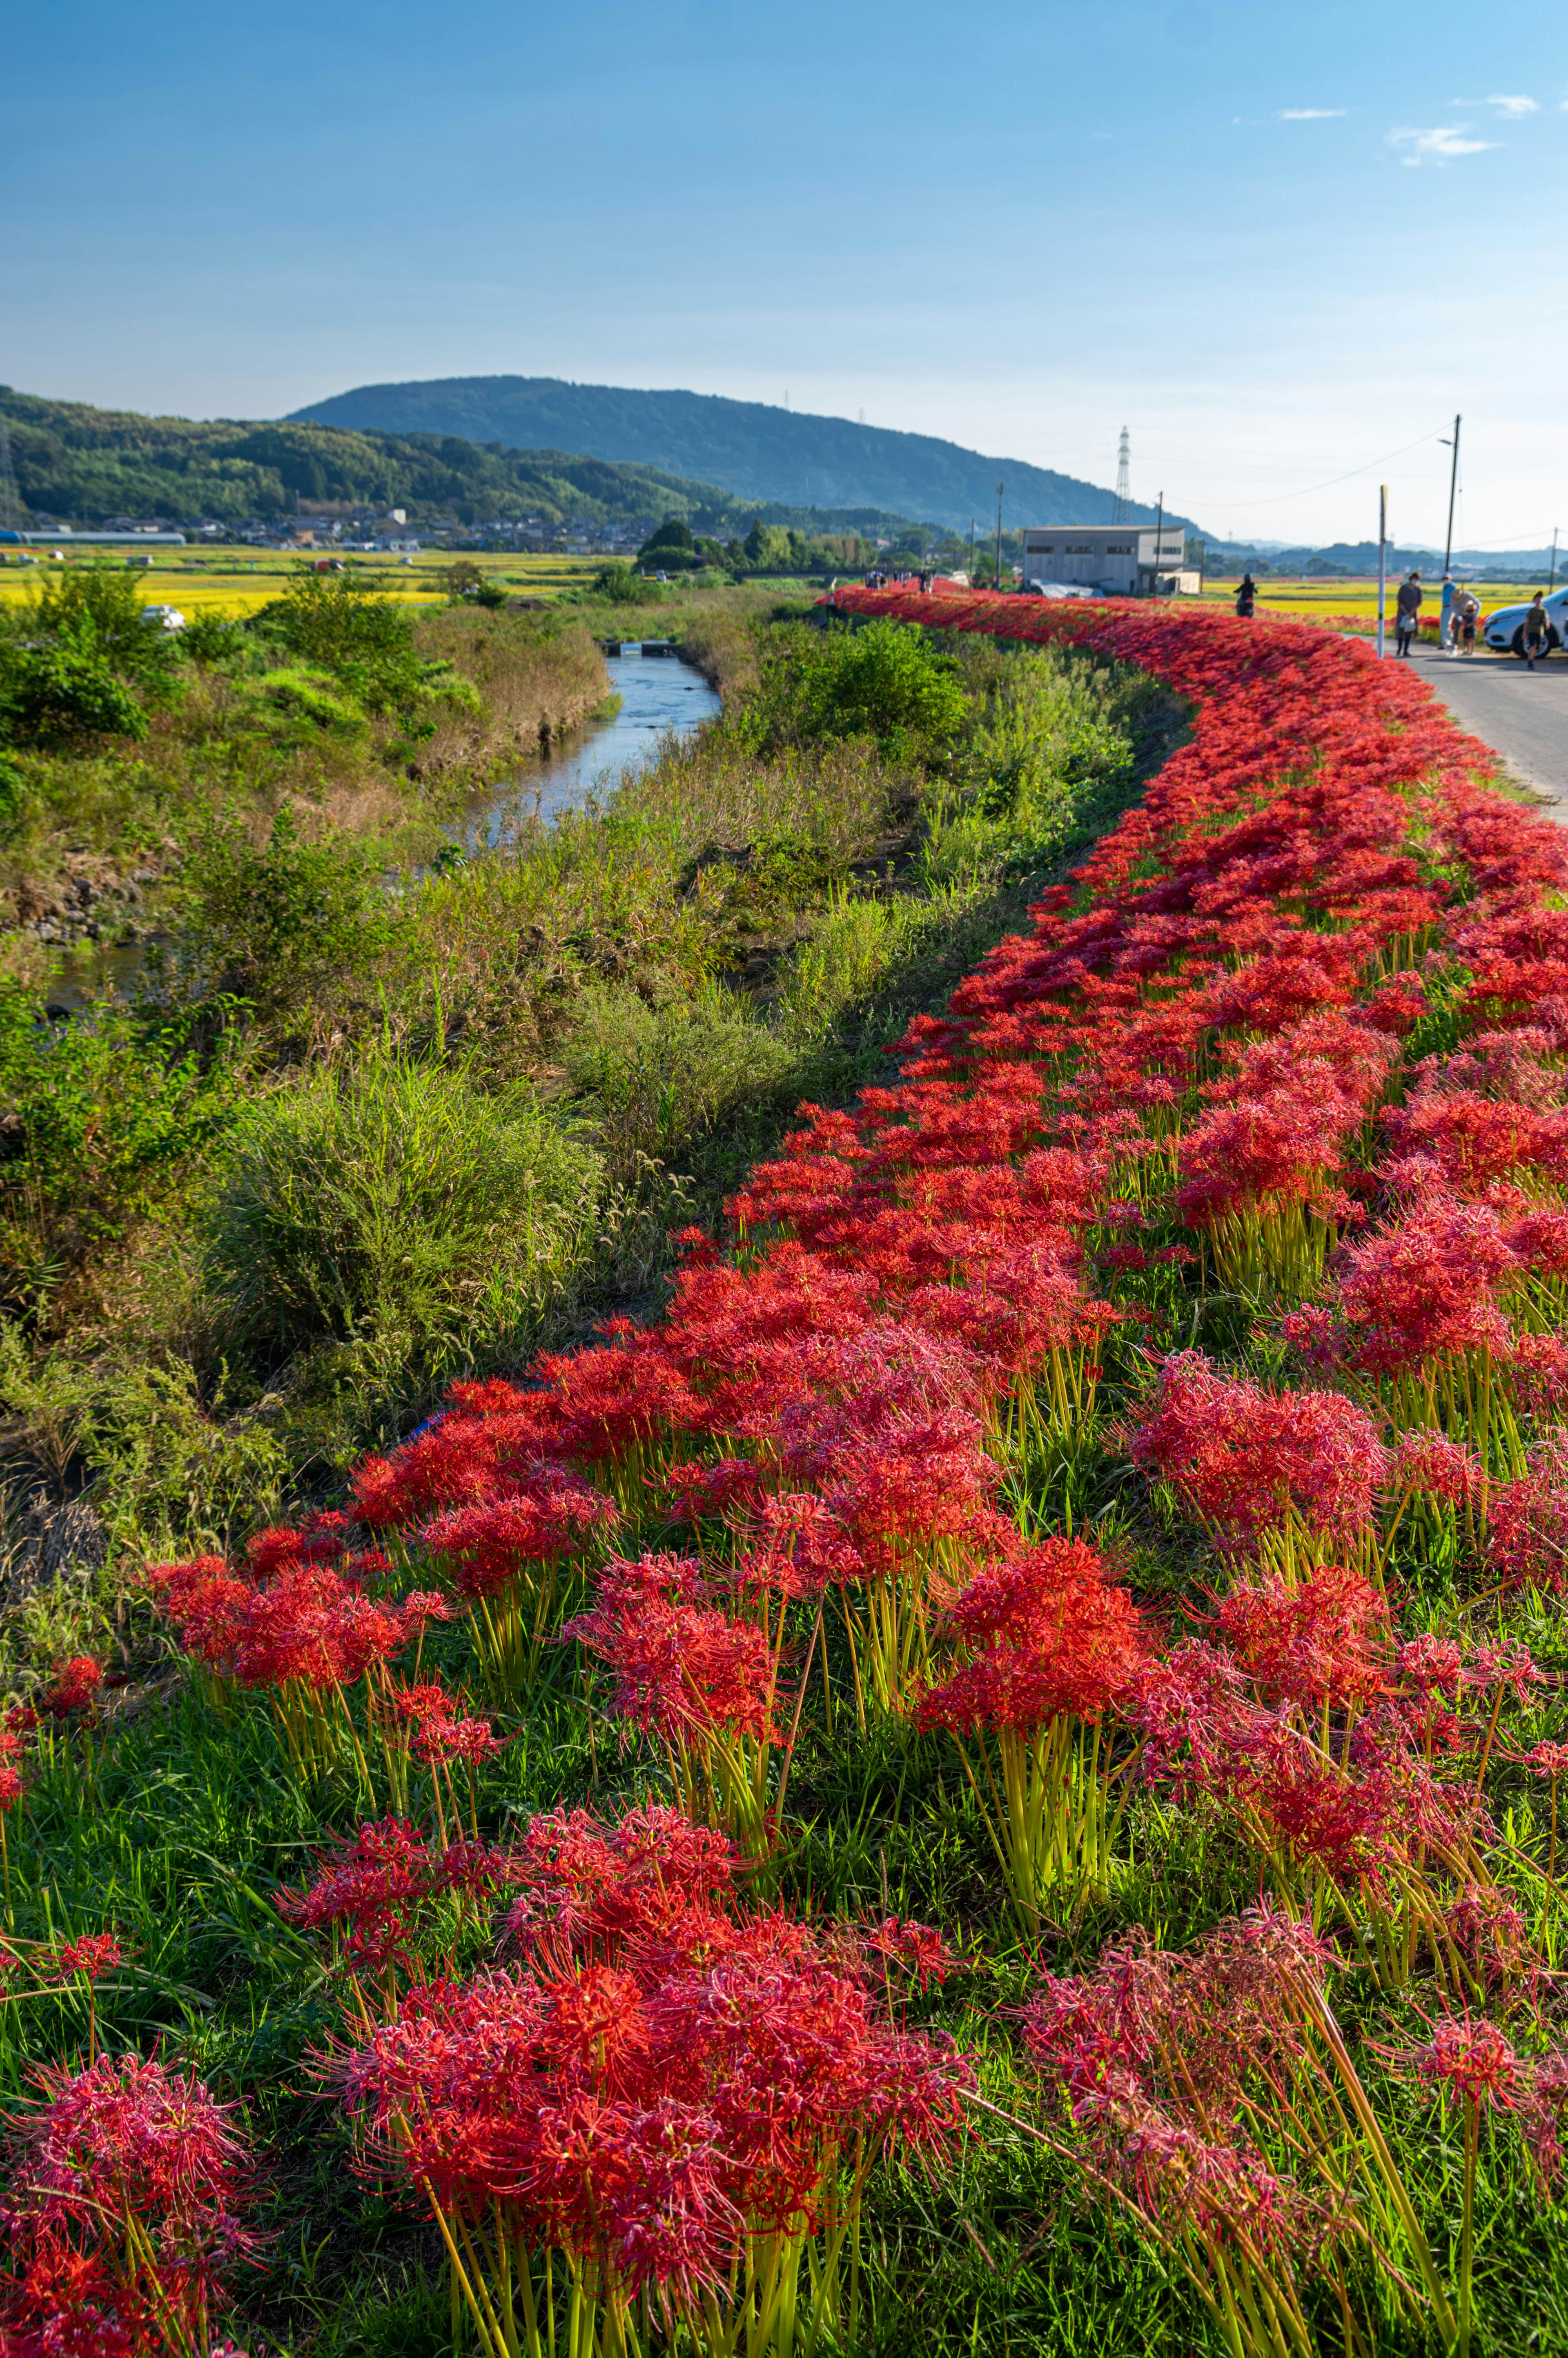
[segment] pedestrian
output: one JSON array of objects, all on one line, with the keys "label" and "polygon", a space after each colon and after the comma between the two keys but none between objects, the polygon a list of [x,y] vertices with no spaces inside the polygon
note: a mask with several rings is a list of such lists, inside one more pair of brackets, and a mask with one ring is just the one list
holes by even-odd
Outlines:
[{"label": "pedestrian", "polygon": [[1534,662],[1538,655],[1543,658],[1549,651],[1551,624],[1543,605],[1543,593],[1537,591],[1527,610],[1522,625],[1522,649],[1529,668],[1532,670]]},{"label": "pedestrian", "polygon": [[1419,570],[1412,570],[1398,590],[1396,614],[1396,654],[1408,659],[1416,633],[1423,597]]},{"label": "pedestrian", "polygon": [[1254,613],[1256,595],[1256,586],[1248,571],[1243,577],[1237,590],[1235,611],[1238,617],[1243,619],[1251,619]]},{"label": "pedestrian", "polygon": [[1463,655],[1473,656],[1475,650],[1476,627],[1480,612],[1479,601],[1469,590],[1462,591],[1455,609],[1457,618]]}]

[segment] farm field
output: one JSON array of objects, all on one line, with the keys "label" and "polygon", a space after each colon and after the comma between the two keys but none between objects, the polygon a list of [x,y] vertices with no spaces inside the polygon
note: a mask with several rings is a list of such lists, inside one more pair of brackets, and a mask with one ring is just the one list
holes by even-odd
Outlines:
[{"label": "farm field", "polygon": [[[1367,579],[1353,579],[1341,581],[1297,581],[1264,576],[1258,580],[1258,602],[1260,609],[1287,614],[1307,622],[1351,615],[1375,623],[1377,612],[1377,583],[1375,576]],[[1479,599],[1484,614],[1496,607],[1527,602],[1531,589],[1519,584],[1468,580],[1464,583]],[[1239,578],[1206,581],[1202,602],[1233,606]],[[1424,576],[1423,620],[1441,610],[1441,578]],[[1400,577],[1390,574],[1387,593],[1387,611],[1391,618]]]},{"label": "farm field", "polygon": [[[313,564],[319,552],[271,550],[255,553],[227,547],[158,552],[148,564],[129,568],[124,550],[72,551],[61,566],[43,553],[37,567],[18,567],[13,558],[0,569],[0,601],[26,600],[31,584],[75,567],[103,563],[114,569],[132,569],[149,603],[171,603],[191,612],[221,612],[239,617],[253,613],[273,598],[303,563]],[[348,554],[342,560],[346,570],[381,595],[406,606],[446,603],[444,578],[457,556],[446,551],[421,551],[406,562],[396,554]],[[547,597],[587,586],[600,568],[602,559],[474,552],[467,557],[482,573],[521,596]]]},{"label": "farm field", "polygon": [[[464,1307],[475,1322],[517,1281],[511,1345],[451,1373],[449,1326],[372,1437],[260,1481],[268,1393],[222,1422],[228,1510],[120,1530],[97,1609],[40,1604],[0,1746],[1,2073],[12,2118],[7,2322],[19,2353],[267,2349],[368,2358],[812,2358],[856,2353],[1568,2353],[1563,2127],[1568,2088],[1559,1815],[1567,1538],[1568,843],[1496,790],[1491,762],[1405,669],[1285,615],[1264,635],[1206,606],[1062,605],[847,590],[854,633],[756,623],[721,722],[520,861],[431,880],[406,946],[275,1033],[280,1062],[316,1056],[314,1152],[343,1163],[408,1124],[442,1173],[394,1241],[411,1264],[470,1184],[450,1141],[487,1130]],[[258,1380],[303,1401],[308,1363],[274,1347],[355,1268],[343,1198],[265,1159],[297,1077],[263,1066],[262,1102],[199,1212]],[[537,1288],[610,1245],[635,1190],[675,1256],[552,1331]],[[34,1373],[30,1413],[69,1466],[81,1401],[59,1358]],[[312,1414],[353,1380],[353,1322],[317,1340]]]}]

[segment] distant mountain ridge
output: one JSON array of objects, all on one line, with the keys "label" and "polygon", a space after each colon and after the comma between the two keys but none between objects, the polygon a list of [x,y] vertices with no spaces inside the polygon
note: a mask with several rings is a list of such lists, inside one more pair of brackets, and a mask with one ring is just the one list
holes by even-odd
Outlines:
[{"label": "distant mountain ridge", "polygon": [[737,500],[723,489],[662,471],[554,449],[497,450],[457,437],[378,433],[305,422],[229,421],[153,416],[30,395],[0,384],[0,414],[6,421],[17,487],[28,515],[97,524],[117,514],[236,524],[252,515],[286,518],[310,503],[398,504],[416,525],[443,514],[470,525],[485,517],[528,513],[550,527],[684,517],[694,530],[721,537],[745,533],[752,518],[808,533],[894,534],[913,520],[870,507],[841,513]]},{"label": "distant mountain ridge", "polygon": [[[1004,526],[1112,522],[1114,495],[1108,489],[1016,460],[990,458],[944,439],[683,390],[649,391],[507,375],[364,385],[296,410],[289,420],[400,435],[455,435],[475,443],[518,449],[557,448],[720,484],[736,498],[822,507],[880,507],[965,533],[975,519],[982,535],[994,528],[998,480],[1005,481]],[[1137,503],[1134,520],[1153,523],[1154,504]]]}]

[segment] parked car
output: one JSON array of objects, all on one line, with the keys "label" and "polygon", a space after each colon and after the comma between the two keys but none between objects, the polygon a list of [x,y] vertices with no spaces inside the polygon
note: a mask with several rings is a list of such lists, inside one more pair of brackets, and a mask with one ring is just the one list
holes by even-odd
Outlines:
[{"label": "parked car", "polygon": [[186,626],[186,617],[180,611],[168,604],[153,604],[141,609],[141,621],[168,632],[179,631]]},{"label": "parked car", "polygon": [[[1530,601],[1500,608],[1483,617],[1479,633],[1486,644],[1498,651],[1523,655],[1523,622]],[[1548,651],[1555,650],[1568,639],[1568,585],[1543,600],[1549,619]]]}]

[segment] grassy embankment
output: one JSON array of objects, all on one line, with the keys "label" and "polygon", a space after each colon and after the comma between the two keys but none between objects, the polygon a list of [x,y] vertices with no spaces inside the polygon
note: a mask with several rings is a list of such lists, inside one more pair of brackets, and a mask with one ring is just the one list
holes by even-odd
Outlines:
[{"label": "grassy embankment", "polygon": [[[289,1498],[328,1494],[353,1453],[407,1426],[457,1372],[507,1366],[659,1285],[671,1227],[708,1216],[800,1098],[838,1099],[878,1071],[881,1045],[1020,915],[1038,881],[1126,798],[1176,726],[1168,696],[1074,658],[1015,657],[967,640],[945,662],[941,726],[918,719],[925,671],[844,686],[815,631],[767,623],[768,592],[676,593],[656,607],[730,698],[727,716],[595,805],[478,858],[427,857],[436,817],[557,699],[603,692],[593,634],[613,628],[613,609],[557,617],[443,610],[379,654],[331,654],[341,595],[308,590],[296,637],[317,631],[317,661],[220,629],[168,687],[147,682],[145,741],[17,750],[25,787],[12,831],[13,872],[49,841],[102,859],[151,812],[177,842],[156,942],[131,996],[70,1022],[42,1020],[49,978],[13,981],[0,1005],[8,1152],[0,1165],[1,1382],[15,1493],[87,1494],[109,1532],[110,1586],[70,1607],[86,1621],[120,1606],[114,1578],[163,1548],[221,1544]],[[31,1606],[9,1628],[14,1666],[65,1642],[64,1626]],[[388,665],[395,655],[430,687],[415,737]]]}]

